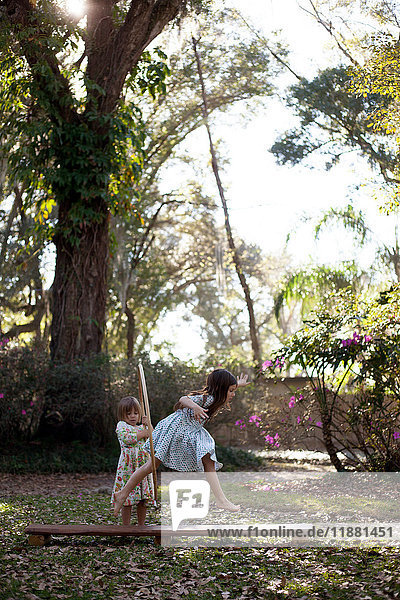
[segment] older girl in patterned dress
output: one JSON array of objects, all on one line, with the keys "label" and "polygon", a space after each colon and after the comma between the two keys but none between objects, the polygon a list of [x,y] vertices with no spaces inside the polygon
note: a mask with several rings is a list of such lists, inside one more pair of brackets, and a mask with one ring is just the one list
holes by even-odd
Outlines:
[{"label": "older girl in patterned dress", "polygon": [[[232,511],[237,511],[240,507],[233,504],[226,498],[219,483],[216,471],[221,468],[222,464],[218,462],[215,451],[215,442],[203,425],[224,407],[228,407],[235,395],[236,389],[247,384],[247,374],[236,378],[228,371],[224,369],[215,369],[207,378],[206,384],[202,391],[193,392],[187,396],[183,396],[175,406],[175,412],[159,422],[153,432],[153,438],[156,466],[162,463],[166,466],[179,471],[205,471],[212,490],[216,498],[216,503],[218,507]],[[114,513],[116,517],[131,490],[153,471],[150,458],[146,463],[135,471],[125,486],[115,494]],[[145,449],[149,450],[149,442],[145,442]]]},{"label": "older girl in patterned dress", "polygon": [[[141,413],[140,404],[136,398],[129,396],[120,401],[118,407],[118,420],[116,431],[121,448],[121,452],[111,499],[113,505],[115,502],[115,494],[121,490],[129,480],[133,472],[145,464],[149,457],[144,447],[145,439],[149,437],[149,432],[144,426],[139,424]],[[138,525],[144,525],[146,516],[146,500],[154,500],[153,483],[150,477],[144,477],[142,481],[132,488],[124,500],[121,512],[123,525],[130,525],[131,521],[132,506],[136,505]],[[143,417],[144,425],[147,418]]]}]

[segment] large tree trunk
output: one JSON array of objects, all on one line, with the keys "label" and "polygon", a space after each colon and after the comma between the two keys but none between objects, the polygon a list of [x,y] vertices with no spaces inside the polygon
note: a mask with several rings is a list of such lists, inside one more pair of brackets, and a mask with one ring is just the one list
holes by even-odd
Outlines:
[{"label": "large tree trunk", "polygon": [[82,234],[79,241],[79,245],[74,245],[65,237],[59,234],[55,241],[57,252],[55,276],[53,287],[53,303],[52,310],[53,316],[51,328],[51,355],[53,360],[71,360],[77,357],[87,356],[101,351],[104,332],[106,303],[108,255],[109,244],[107,211],[104,206],[104,217],[100,223],[89,223],[82,227]]}]

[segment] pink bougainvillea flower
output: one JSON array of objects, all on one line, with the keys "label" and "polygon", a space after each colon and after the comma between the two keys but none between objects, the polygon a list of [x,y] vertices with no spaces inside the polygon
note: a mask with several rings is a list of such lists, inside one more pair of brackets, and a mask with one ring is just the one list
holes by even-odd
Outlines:
[{"label": "pink bougainvillea flower", "polygon": [[249,417],[249,423],[256,423],[257,421],[261,421],[261,418],[260,417],[256,415],[253,415]]},{"label": "pink bougainvillea flower", "polygon": [[300,416],[297,416],[297,424],[300,424],[301,420]]},{"label": "pink bougainvillea flower", "polygon": [[27,414],[25,410],[23,408],[21,412],[22,415],[26,415]]},{"label": "pink bougainvillea flower", "polygon": [[4,398],[4,394],[2,393],[0,393],[0,399]]},{"label": "pink bougainvillea flower", "polygon": [[318,421],[317,423],[316,421],[316,426],[318,427],[322,427],[322,422]]},{"label": "pink bougainvillea flower", "polygon": [[400,432],[397,431],[393,433],[394,440],[395,439],[399,439],[400,437]]},{"label": "pink bougainvillea flower", "polygon": [[241,419],[240,419],[236,421],[235,424],[236,426],[240,426],[244,421]]},{"label": "pink bougainvillea flower", "polygon": [[267,368],[273,366],[273,365],[272,361],[268,360],[267,360],[262,363],[261,370],[265,371]]},{"label": "pink bougainvillea flower", "polygon": [[293,408],[296,402],[295,396],[293,396],[290,398],[289,405],[288,403],[289,408]]},{"label": "pink bougainvillea flower", "polygon": [[276,447],[280,447],[280,443],[279,442],[275,442],[274,446]]},{"label": "pink bougainvillea flower", "polygon": [[281,437],[280,436],[277,432],[277,434],[275,434],[274,439],[277,440]]},{"label": "pink bougainvillea flower", "polygon": [[367,343],[372,341],[372,337],[368,335],[367,334],[364,338],[365,342]]}]

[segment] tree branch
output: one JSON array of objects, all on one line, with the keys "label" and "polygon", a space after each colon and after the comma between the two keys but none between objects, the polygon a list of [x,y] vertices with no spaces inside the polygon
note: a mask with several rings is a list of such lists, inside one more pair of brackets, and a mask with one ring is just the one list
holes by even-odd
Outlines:
[{"label": "tree branch", "polygon": [[103,0],[103,11],[92,17],[90,24],[91,35],[87,43],[86,50],[88,61],[87,73],[89,78],[105,90],[105,95],[99,92],[95,94],[101,114],[108,114],[113,110],[120,96],[127,75],[132,68],[136,66],[144,50],[154,38],[158,36],[169,22],[177,16],[179,9],[186,4],[186,0],[132,0],[124,22],[118,30],[114,29],[111,18],[112,0]]}]

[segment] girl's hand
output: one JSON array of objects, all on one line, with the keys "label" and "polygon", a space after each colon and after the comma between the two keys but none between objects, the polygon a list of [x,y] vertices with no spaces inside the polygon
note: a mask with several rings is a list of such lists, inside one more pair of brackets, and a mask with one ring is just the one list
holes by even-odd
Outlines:
[{"label": "girl's hand", "polygon": [[252,382],[248,381],[248,375],[246,374],[241,373],[240,378],[238,375],[237,380],[237,385],[238,387],[242,387],[251,383]]},{"label": "girl's hand", "polygon": [[194,418],[198,421],[200,422],[203,420],[208,418],[208,411],[202,407],[196,404],[195,403],[192,409],[194,414]]},{"label": "girl's hand", "polygon": [[142,419],[143,426],[144,424],[146,428],[144,431],[146,432],[146,435],[142,437],[149,437],[150,433],[151,432],[153,431],[153,427],[151,425],[147,416],[143,416]]},{"label": "girl's hand", "polygon": [[148,438],[150,435],[150,429],[141,429],[137,434],[137,439],[138,441],[142,439]]}]

